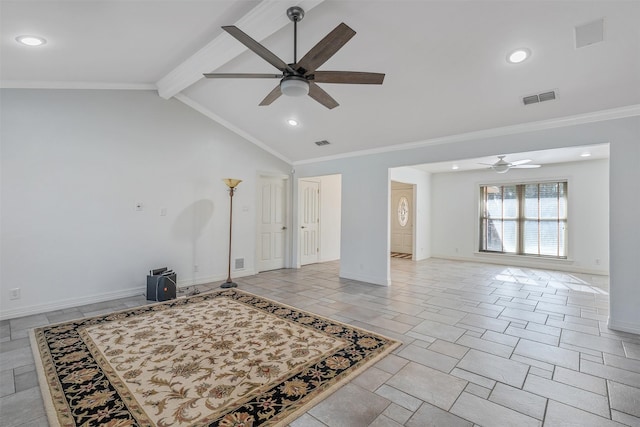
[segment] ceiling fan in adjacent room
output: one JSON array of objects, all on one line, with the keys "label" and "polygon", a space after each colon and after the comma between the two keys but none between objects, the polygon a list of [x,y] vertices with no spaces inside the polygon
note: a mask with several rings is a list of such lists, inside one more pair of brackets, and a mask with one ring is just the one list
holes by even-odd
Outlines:
[{"label": "ceiling fan in adjacent room", "polygon": [[317,83],[368,84],[382,84],[386,74],[380,73],[349,71],[316,71],[322,65],[357,33],[345,24],[341,23],[318,43],[298,61],[297,56],[297,24],[304,16],[304,10],[296,6],[287,9],[287,15],[294,24],[294,48],[293,63],[286,63],[262,45],[235,26],[222,26],[224,30],[277,69],[282,73],[276,74],[244,73],[204,73],[206,78],[276,78],[281,79],[279,84],[265,97],[259,105],[264,106],[269,105],[283,94],[290,96],[298,96],[307,95],[331,110],[339,105],[330,95],[317,85]]},{"label": "ceiling fan in adjacent room", "polygon": [[511,168],[538,168],[542,165],[534,164],[526,164],[532,161],[529,159],[520,160],[512,162],[508,162],[503,159],[507,156],[501,155],[502,156],[497,156],[499,160],[492,164],[484,163],[479,164],[487,165],[493,170],[498,173],[504,173],[508,172]]}]

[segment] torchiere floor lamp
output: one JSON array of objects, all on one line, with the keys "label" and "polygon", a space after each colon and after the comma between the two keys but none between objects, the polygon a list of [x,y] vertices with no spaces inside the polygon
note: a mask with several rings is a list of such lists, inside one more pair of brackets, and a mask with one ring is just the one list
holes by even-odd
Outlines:
[{"label": "torchiere floor lamp", "polygon": [[231,254],[232,232],[232,223],[233,201],[233,197],[236,187],[243,181],[238,179],[225,178],[223,180],[225,184],[229,187],[230,203],[230,207],[229,236],[229,243],[228,266],[228,276],[226,280],[220,287],[223,288],[230,288],[237,287],[237,284],[232,281],[231,276]]}]

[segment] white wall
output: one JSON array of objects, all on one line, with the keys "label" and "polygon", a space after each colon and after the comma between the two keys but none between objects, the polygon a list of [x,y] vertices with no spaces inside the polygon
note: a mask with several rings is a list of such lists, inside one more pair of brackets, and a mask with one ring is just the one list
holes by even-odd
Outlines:
[{"label": "white wall", "polygon": [[616,329],[640,334],[640,228],[638,221],[640,217],[640,154],[640,118],[635,117],[635,127],[627,130],[628,134],[617,139],[610,147],[610,309],[609,326]]},{"label": "white wall", "polygon": [[[175,269],[181,284],[225,279],[227,266],[229,197],[221,178],[228,177],[243,179],[234,198],[233,258],[245,258],[245,270],[237,272],[233,276],[252,274],[254,269],[256,224],[255,211],[257,170],[287,175],[290,166],[175,100],[164,101],[151,91],[14,90],[5,88],[2,92],[1,141],[1,236],[0,311],[4,318],[141,293],[148,269],[165,266]],[[20,287],[21,299],[9,300],[9,290]],[[136,202],[143,203],[143,211],[136,211]],[[162,208],[167,210],[166,216],[159,215]]]},{"label": "white wall", "polygon": [[414,221],[415,247],[413,256],[416,261],[426,259],[431,257],[431,175],[427,172],[408,167],[390,168],[389,173],[390,180],[406,183],[414,185],[415,223]]},{"label": "white wall", "polygon": [[[602,113],[600,121],[593,121],[597,114],[591,114],[586,118],[564,119],[552,123],[528,124],[519,132],[511,127],[502,134],[490,132],[451,138],[446,142],[390,152],[295,164],[297,177],[315,176],[333,173],[342,173],[343,194],[340,276],[382,285],[388,284],[388,227],[389,179],[388,168],[434,162],[453,161],[461,159],[592,144],[610,143],[610,190],[609,194],[610,228],[610,284],[611,304],[610,326],[640,334],[640,286],[637,281],[640,274],[640,230],[638,223],[640,213],[640,187],[640,116],[606,120],[607,113]],[[364,206],[370,214],[365,217],[358,214]]]},{"label": "white wall", "polygon": [[338,174],[319,177],[320,185],[320,262],[324,262],[338,260],[340,256],[341,212],[341,176]]},{"label": "white wall", "polygon": [[[503,175],[486,170],[432,174],[432,227],[433,231],[432,256],[439,257],[554,269],[602,274],[609,274],[609,175],[608,160],[594,160],[544,166],[538,169],[513,169]],[[478,227],[479,185],[484,184],[505,184],[550,180],[568,180],[568,260],[555,260],[544,258],[509,256],[478,253]]]}]

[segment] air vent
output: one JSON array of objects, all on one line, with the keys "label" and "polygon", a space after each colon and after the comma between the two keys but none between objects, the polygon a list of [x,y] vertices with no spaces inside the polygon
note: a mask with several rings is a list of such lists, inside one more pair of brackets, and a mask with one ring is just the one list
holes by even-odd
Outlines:
[{"label": "air vent", "polygon": [[537,96],[539,97],[539,101],[542,102],[556,99],[554,91],[551,91],[547,92],[541,93]]},{"label": "air vent", "polygon": [[236,259],[235,260],[235,270],[244,269],[244,258],[238,258]]},{"label": "air vent", "polygon": [[330,142],[326,140],[320,140],[322,141],[317,141],[314,143],[318,146],[322,146],[331,144],[330,143]]},{"label": "air vent", "polygon": [[522,100],[524,105],[528,105],[557,99],[556,98],[556,91],[547,91],[542,93],[523,97]]}]

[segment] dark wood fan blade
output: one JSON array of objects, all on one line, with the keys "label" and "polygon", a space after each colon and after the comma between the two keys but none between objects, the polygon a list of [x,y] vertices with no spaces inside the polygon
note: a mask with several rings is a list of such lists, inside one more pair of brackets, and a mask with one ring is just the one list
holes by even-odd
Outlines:
[{"label": "dark wood fan blade", "polygon": [[330,58],[357,33],[345,24],[341,23],[332,31],[313,47],[294,67],[297,70],[307,74],[313,72]]},{"label": "dark wood fan blade", "polygon": [[261,101],[260,106],[265,106],[269,105],[282,95],[281,89],[279,84]]},{"label": "dark wood fan blade", "polygon": [[284,76],[281,74],[270,74],[248,73],[204,73],[203,75],[207,78],[281,78]]},{"label": "dark wood fan blade", "polygon": [[330,95],[317,85],[313,82],[309,82],[309,96],[321,104],[329,109],[333,109],[339,105],[338,102],[333,99]]},{"label": "dark wood fan blade", "polygon": [[341,71],[315,71],[310,78],[317,83],[334,83],[357,84],[382,84],[385,76],[383,73],[359,72]]},{"label": "dark wood fan blade", "polygon": [[286,63],[258,42],[238,28],[234,26],[223,26],[222,28],[228,33],[239,41],[255,53],[264,59],[278,69],[284,72],[286,70],[293,72],[293,69]]}]

